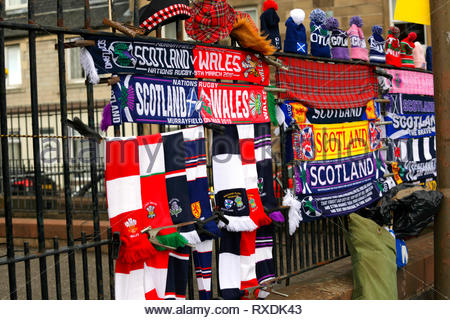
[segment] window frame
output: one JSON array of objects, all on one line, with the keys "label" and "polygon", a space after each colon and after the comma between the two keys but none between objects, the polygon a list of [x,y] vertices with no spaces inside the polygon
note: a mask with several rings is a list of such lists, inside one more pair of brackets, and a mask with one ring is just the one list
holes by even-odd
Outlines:
[{"label": "window frame", "polygon": [[[13,44],[9,44],[5,45],[5,66],[8,70],[8,75],[6,79],[6,89],[13,89],[22,88],[23,84],[23,76],[22,59],[22,55],[21,44],[19,43],[11,43]],[[20,79],[20,83],[14,84],[10,84],[9,81],[10,77],[9,76],[11,72],[11,68],[7,68],[9,67],[8,56],[9,56],[8,52],[9,48],[13,48],[11,47],[17,47],[19,51],[19,59]]]},{"label": "window frame", "polygon": [[[408,22],[400,20],[395,20],[394,18],[395,12],[395,8],[394,1],[396,5],[397,0],[393,0],[389,0],[389,11],[390,25],[393,26],[401,24],[407,24],[411,22]],[[422,25],[423,27],[424,41],[423,45],[428,46],[428,41],[429,43],[428,36],[427,27],[426,25]]]},{"label": "window frame", "polygon": [[260,24],[259,13],[258,6],[256,5],[246,5],[248,6],[237,7],[233,8],[237,11],[254,10],[256,14],[255,15],[254,23],[255,23],[258,29],[260,28]]},{"label": "window frame", "polygon": [[[80,84],[85,82],[86,76],[79,78],[72,78],[72,55],[75,50],[80,50],[80,48],[76,47],[75,48],[71,48],[67,50],[66,49],[67,54],[66,59],[66,66],[67,80],[68,84]],[[80,62],[80,67],[83,74],[84,71]]]},{"label": "window frame", "polygon": [[5,3],[5,11],[10,11],[20,9],[28,8],[28,1],[26,0],[25,3],[26,4],[14,5],[13,5],[9,2],[12,0],[6,0]]}]

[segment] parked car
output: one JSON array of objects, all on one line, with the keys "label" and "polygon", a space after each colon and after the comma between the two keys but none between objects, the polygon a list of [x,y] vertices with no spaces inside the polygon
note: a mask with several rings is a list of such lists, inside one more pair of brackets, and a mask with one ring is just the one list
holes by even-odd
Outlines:
[{"label": "parked car", "polygon": [[[34,186],[35,176],[34,178],[34,173],[28,173],[20,176],[16,176],[11,178],[11,195],[32,195],[35,193]],[[42,194],[47,196],[52,195],[56,195],[57,191],[57,187],[55,181],[50,178],[49,176],[44,174],[42,177]]]}]

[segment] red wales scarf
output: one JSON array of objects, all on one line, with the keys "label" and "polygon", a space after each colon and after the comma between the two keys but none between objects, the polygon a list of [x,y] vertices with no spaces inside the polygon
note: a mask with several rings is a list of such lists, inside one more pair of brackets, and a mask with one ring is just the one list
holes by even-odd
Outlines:
[{"label": "red wales scarf", "polygon": [[[164,157],[161,134],[147,136],[109,139],[106,143],[106,167],[105,174],[108,208],[108,214],[113,232],[120,232],[121,244],[118,258],[116,262],[115,281],[116,299],[164,299],[168,262],[168,251],[156,251],[148,240],[147,235],[141,234],[141,230],[148,226],[155,227],[171,225],[172,221],[170,216],[166,191]],[[169,237],[176,241],[181,239],[174,229],[167,229],[160,232],[161,236]]]}]

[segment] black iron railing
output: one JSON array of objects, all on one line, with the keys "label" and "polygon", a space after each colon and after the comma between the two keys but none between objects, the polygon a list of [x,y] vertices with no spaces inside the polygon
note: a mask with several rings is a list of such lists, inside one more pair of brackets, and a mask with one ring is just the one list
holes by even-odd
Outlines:
[{"label": "black iron railing", "polygon": [[[114,264],[113,257],[117,247],[110,230],[102,234],[99,221],[106,220],[103,155],[100,148],[92,142],[78,139],[66,124],[66,120],[78,115],[93,128],[98,128],[103,107],[107,101],[95,99],[96,88],[86,82],[86,101],[68,102],[68,94],[64,40],[66,35],[84,36],[88,34],[107,35],[111,33],[92,30],[89,0],[84,1],[84,28],[65,28],[64,23],[64,0],[53,1],[57,16],[57,26],[43,26],[35,23],[36,0],[28,0],[28,24],[4,20],[4,0],[0,0],[0,53],[5,51],[5,31],[20,30],[29,33],[26,39],[29,55],[29,91],[30,104],[22,107],[8,107],[4,54],[0,54],[0,108],[2,166],[1,175],[1,198],[3,204],[0,213],[4,218],[4,242],[0,244],[0,272],[2,280],[8,278],[8,288],[1,292],[3,298],[8,295],[10,299],[114,299]],[[277,275],[299,273],[346,256],[347,250],[338,218],[303,224],[293,236],[288,236],[288,224],[274,227],[274,243],[273,254]],[[59,101],[52,104],[41,104],[38,99],[39,78],[36,39],[42,35],[55,37],[58,61],[54,76],[59,82]],[[37,239],[28,239],[21,245],[15,235],[14,217],[27,217],[36,219]],[[44,226],[48,217],[65,218],[65,239],[49,238]],[[282,163],[284,147],[281,143],[280,152],[273,152],[274,172],[280,183],[287,187],[289,181],[287,167]],[[93,221],[93,234],[81,233],[81,239],[74,238],[73,221],[80,218]],[[114,127],[114,136],[144,134],[144,125],[128,124]],[[196,283],[191,263],[191,274],[188,280],[188,299],[196,298]],[[218,277],[215,271],[212,282],[214,295],[218,295]],[[177,39],[182,39],[182,25],[177,21]],[[275,185],[276,193],[282,198],[282,191],[278,181]],[[160,125],[160,132],[178,128]],[[134,21],[137,21],[137,1],[134,3]],[[219,251],[219,241],[215,241],[215,253]],[[76,154],[80,149],[84,151],[82,157]],[[213,261],[218,265],[218,253]],[[111,0],[113,19],[115,10]],[[39,295],[35,290],[36,286],[40,288]],[[156,35],[161,36],[161,30],[157,30]],[[30,247],[36,247],[33,253]]]}]

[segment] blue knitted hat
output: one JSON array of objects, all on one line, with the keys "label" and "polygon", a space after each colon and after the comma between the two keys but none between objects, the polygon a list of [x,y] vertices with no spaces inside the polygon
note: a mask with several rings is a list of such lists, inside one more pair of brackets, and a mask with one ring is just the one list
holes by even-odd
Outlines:
[{"label": "blue knitted hat", "polygon": [[382,35],[383,31],[383,30],[382,26],[378,25],[374,25],[372,28],[372,32],[375,34],[377,34]]}]

